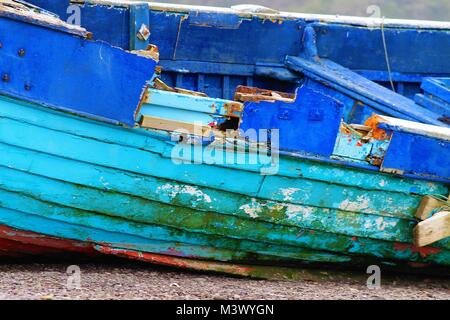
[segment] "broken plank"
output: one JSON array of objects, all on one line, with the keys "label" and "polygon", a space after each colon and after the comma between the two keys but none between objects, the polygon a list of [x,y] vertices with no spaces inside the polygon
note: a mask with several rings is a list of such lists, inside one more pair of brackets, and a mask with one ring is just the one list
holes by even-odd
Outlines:
[{"label": "broken plank", "polygon": [[259,94],[252,94],[236,93],[235,96],[235,100],[243,102],[249,102],[270,101],[280,101],[290,103],[295,102],[291,99],[282,97],[273,95],[274,96],[268,96]]},{"label": "broken plank", "polygon": [[212,133],[212,128],[196,123],[191,123],[161,118],[143,115],[140,120],[140,126],[144,128],[166,131],[182,133],[206,137],[210,137]]},{"label": "broken plank", "polygon": [[429,218],[434,210],[440,208],[447,206],[450,206],[449,204],[448,204],[444,201],[432,196],[424,196],[422,199],[418,209],[416,212],[415,216],[421,220],[425,220]]},{"label": "broken plank", "polygon": [[415,245],[419,247],[423,247],[431,244],[446,238],[450,236],[450,211],[442,211],[435,214],[430,218],[426,220],[421,222],[415,227],[414,232],[414,241]]}]

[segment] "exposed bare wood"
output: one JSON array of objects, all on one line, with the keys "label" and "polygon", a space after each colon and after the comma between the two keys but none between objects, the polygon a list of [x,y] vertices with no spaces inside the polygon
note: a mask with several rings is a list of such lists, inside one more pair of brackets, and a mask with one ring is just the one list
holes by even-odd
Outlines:
[{"label": "exposed bare wood", "polygon": [[270,101],[280,101],[287,102],[289,103],[294,101],[292,99],[284,98],[276,96],[268,96],[264,95],[250,94],[236,93],[235,96],[235,100],[245,102],[249,102]]},{"label": "exposed bare wood", "polygon": [[185,94],[195,96],[204,97],[208,97],[205,93],[188,90],[179,88],[174,88],[169,86],[160,79],[156,78],[154,81],[154,83],[153,87],[156,89],[171,92]]},{"label": "exposed bare wood", "polygon": [[155,78],[153,86],[153,88],[160,90],[172,92],[176,92],[175,89],[169,86],[160,79],[159,78]]},{"label": "exposed bare wood", "polygon": [[421,220],[425,220],[429,218],[430,217],[433,210],[447,206],[449,205],[444,202],[444,201],[431,196],[426,196],[422,198],[420,205],[417,211],[416,212],[415,216]]},{"label": "exposed bare wood", "polygon": [[21,3],[15,1],[9,0],[0,0],[0,12],[18,15],[28,19],[38,21],[51,27],[54,26],[61,27],[68,31],[70,31],[81,35],[89,39],[92,38],[92,34],[85,29],[79,26],[74,25],[67,23],[56,16],[42,11],[37,7],[33,5],[29,4]]},{"label": "exposed bare wood", "polygon": [[193,123],[184,122],[173,120],[154,117],[143,115],[141,118],[140,123],[141,127],[146,128],[174,132],[183,133],[200,136],[209,137],[212,132],[212,128],[205,126]]},{"label": "exposed bare wood", "polygon": [[150,44],[147,48],[146,50],[132,50],[131,52],[136,54],[139,55],[150,58],[158,62],[159,62],[159,52],[158,47],[155,46]]},{"label": "exposed bare wood", "polygon": [[295,98],[295,94],[288,93],[277,91],[276,91],[254,87],[243,86],[239,86],[235,89],[237,93],[250,94],[258,94],[270,96],[274,94],[275,94],[282,97],[291,99]]},{"label": "exposed bare wood", "polygon": [[368,126],[367,126],[359,124],[350,124],[349,126],[358,131],[361,131],[368,132],[372,129]]},{"label": "exposed bare wood", "polygon": [[244,108],[244,106],[242,103],[236,102],[229,102],[224,104],[224,108],[226,109],[226,116],[231,117],[241,118],[241,114]]},{"label": "exposed bare wood", "polygon": [[429,245],[446,238],[450,236],[450,211],[442,211],[435,214],[430,218],[426,220],[421,222],[415,227],[414,232],[414,243],[416,246],[423,247]]},{"label": "exposed bare wood", "polygon": [[291,103],[295,100],[295,95],[293,94],[281,92],[269,90],[243,86],[238,86],[236,90],[234,99],[238,101],[247,102],[270,101],[281,101]]},{"label": "exposed bare wood", "polygon": [[204,93],[190,90],[174,87],[176,88],[174,88],[177,93],[185,94],[190,95],[202,97],[206,97],[208,96]]}]

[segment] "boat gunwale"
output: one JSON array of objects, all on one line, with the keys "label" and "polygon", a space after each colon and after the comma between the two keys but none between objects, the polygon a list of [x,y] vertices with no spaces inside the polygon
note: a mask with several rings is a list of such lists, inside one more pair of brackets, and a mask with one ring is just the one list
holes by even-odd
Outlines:
[{"label": "boat gunwale", "polygon": [[148,5],[149,9],[162,12],[180,14],[188,14],[192,12],[199,12],[223,14],[235,15],[244,18],[252,18],[254,17],[265,20],[301,20],[307,23],[312,23],[317,22],[321,23],[345,25],[374,29],[375,28],[393,28],[406,29],[431,30],[450,31],[450,23],[445,21],[404,19],[380,18],[324,14],[302,13],[279,11],[275,13],[249,12],[238,10],[232,8],[208,6],[176,4],[149,1],[109,0],[71,0],[71,3],[80,4],[115,6],[127,8],[132,5]]}]

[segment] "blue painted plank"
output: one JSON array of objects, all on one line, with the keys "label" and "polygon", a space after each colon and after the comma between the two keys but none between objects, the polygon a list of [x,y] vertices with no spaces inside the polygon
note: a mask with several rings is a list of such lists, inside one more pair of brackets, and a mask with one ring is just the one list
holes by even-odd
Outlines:
[{"label": "blue painted plank", "polygon": [[412,117],[414,120],[426,123],[445,126],[444,123],[438,120],[441,116],[417,105],[413,101],[395,93],[359,75],[344,67],[326,59],[321,59],[317,61],[310,60],[299,57],[288,57],[286,61],[288,67],[297,72],[299,72],[313,79],[326,84],[341,92],[345,93],[356,100],[361,100],[374,109],[379,109],[388,115],[392,115],[391,110],[402,114],[404,118]]},{"label": "blue painted plank", "polygon": [[134,126],[135,122],[135,116],[148,80],[152,77],[156,63],[154,60],[128,53],[105,43],[92,41],[69,34],[9,19],[0,18],[0,28],[6,32],[2,39],[3,46],[0,51],[0,67],[3,81],[0,82],[0,93],[70,112],[111,122]]},{"label": "blue painted plank", "polygon": [[421,88],[428,94],[436,97],[447,103],[450,103],[450,78],[425,78],[422,84]]},{"label": "blue painted plank", "polygon": [[440,177],[450,181],[450,128],[439,127],[415,123],[402,120],[389,118],[379,116],[378,128],[386,130],[388,135],[392,136],[382,164],[382,169],[386,171],[391,171],[403,173],[410,173],[418,175]]},{"label": "blue painted plank", "polygon": [[[130,14],[130,8],[118,5],[114,6],[92,5],[86,3],[85,5],[80,5],[81,21],[82,26],[93,32],[94,39],[104,41],[114,46],[116,46],[129,51],[131,42],[130,35],[130,27],[131,23]],[[50,4],[48,7],[52,7]]]},{"label": "blue painted plank", "polygon": [[[275,134],[275,129],[279,138],[279,144],[278,148],[283,150],[298,151],[326,156],[331,156],[335,144],[343,114],[342,104],[335,100],[317,91],[312,90],[306,84],[298,89],[296,97],[292,102],[270,101],[250,102],[245,104],[244,111],[240,127],[245,132],[252,130],[272,130],[271,134]],[[260,136],[258,142],[264,142],[270,141],[270,137]],[[277,147],[274,139],[272,146]],[[255,138],[249,136],[251,140]]]},{"label": "blue painted plank", "polygon": [[[399,28],[385,25],[384,30],[388,55],[393,72],[408,73],[450,73],[450,30],[423,29],[419,27]],[[380,26],[376,26],[365,28],[335,23],[313,23],[317,36],[317,48],[319,56],[336,62],[350,69],[380,70],[387,71],[386,58],[382,38],[382,32]]]},{"label": "blue painted plank", "polygon": [[209,125],[213,123],[218,124],[222,123],[231,115],[237,117],[241,117],[241,110],[232,111],[231,105],[242,108],[240,104],[234,101],[182,94],[179,93],[150,89],[147,100],[143,104],[139,114],[185,122],[196,123],[203,126]]},{"label": "blue painted plank", "polygon": [[447,103],[438,99],[433,96],[430,96],[422,94],[416,94],[414,97],[415,102],[420,105],[438,114],[440,114],[444,116],[450,117],[450,103]]},{"label": "blue painted plank", "polygon": [[139,30],[140,32],[141,27],[149,28],[149,23],[148,4],[134,4],[129,6],[130,26],[130,50],[144,50],[148,47],[149,43],[149,39],[139,38],[138,36]]},{"label": "blue painted plank", "polygon": [[61,18],[63,19],[65,18],[67,13],[67,9],[70,5],[70,0],[27,0],[27,2],[34,5],[52,12],[53,13],[57,15]]},{"label": "blue painted plank", "polygon": [[408,173],[427,176],[441,177],[447,179],[450,183],[450,142],[444,142],[437,139],[406,133],[395,132],[390,143],[388,151],[385,156],[382,166],[384,170],[393,169]]}]

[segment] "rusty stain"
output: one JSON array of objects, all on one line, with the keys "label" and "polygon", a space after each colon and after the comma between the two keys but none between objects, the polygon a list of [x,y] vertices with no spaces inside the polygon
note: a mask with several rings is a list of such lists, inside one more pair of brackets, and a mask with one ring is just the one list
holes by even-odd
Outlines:
[{"label": "rusty stain", "polygon": [[231,117],[240,117],[240,113],[242,112],[244,107],[242,103],[236,102],[229,102],[224,104],[224,108],[226,111],[226,116]]},{"label": "rusty stain", "polygon": [[139,40],[143,41],[147,41],[149,39],[150,35],[151,34],[149,29],[147,25],[143,24],[142,24],[139,30],[136,35]]},{"label": "rusty stain", "polygon": [[449,124],[450,124],[450,117],[445,116],[438,119],[438,120],[444,123]]},{"label": "rusty stain", "polygon": [[108,247],[97,247],[97,250],[103,253],[132,259],[156,264],[201,271],[213,271],[245,276],[250,276],[251,271],[253,271],[253,267],[248,267],[226,263],[218,262],[213,262],[187,258],[183,257],[175,257],[167,255],[156,254],[136,251],[132,250],[117,249]]},{"label": "rusty stain", "polygon": [[154,45],[150,44],[149,44],[145,50],[132,50],[131,52],[138,55],[146,57],[152,59],[157,62],[159,62],[159,59],[160,55],[158,47]]},{"label": "rusty stain", "polygon": [[366,120],[365,125],[371,128],[372,130],[372,137],[377,140],[388,140],[389,136],[385,130],[378,128],[378,124],[380,123],[380,119],[378,115],[375,115]]}]

